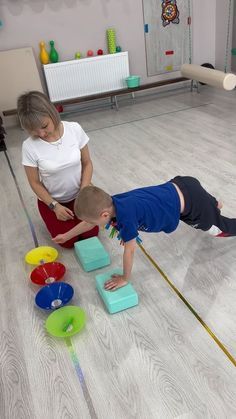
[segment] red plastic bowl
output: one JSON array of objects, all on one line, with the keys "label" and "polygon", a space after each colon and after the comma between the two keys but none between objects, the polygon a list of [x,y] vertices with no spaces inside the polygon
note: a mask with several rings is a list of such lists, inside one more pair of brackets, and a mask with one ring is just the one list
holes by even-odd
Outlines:
[{"label": "red plastic bowl", "polygon": [[49,262],[40,265],[35,268],[31,273],[30,278],[32,282],[38,285],[46,285],[62,279],[65,274],[66,270],[65,266],[61,263],[57,262]]}]

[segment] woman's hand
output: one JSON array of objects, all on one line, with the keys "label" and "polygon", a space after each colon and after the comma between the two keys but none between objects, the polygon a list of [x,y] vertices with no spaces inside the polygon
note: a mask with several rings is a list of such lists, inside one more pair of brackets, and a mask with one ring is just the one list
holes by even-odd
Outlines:
[{"label": "woman's hand", "polygon": [[57,203],[54,209],[54,211],[58,220],[65,221],[72,219],[74,219],[74,215],[73,211],[68,208],[64,206],[59,203]]},{"label": "woman's hand", "polygon": [[58,234],[56,237],[52,238],[53,241],[58,244],[62,244],[66,242],[68,240],[66,234],[66,233],[62,234]]},{"label": "woman's hand", "polygon": [[110,280],[106,281],[104,285],[104,288],[107,290],[111,291],[115,291],[115,290],[128,284],[128,282],[123,275],[115,274],[113,274]]},{"label": "woman's hand", "polygon": [[82,221],[71,229],[65,233],[61,234],[59,234],[55,237],[51,239],[56,243],[61,244],[75,237],[78,237],[79,235],[84,233],[90,230],[95,226],[84,221]]}]

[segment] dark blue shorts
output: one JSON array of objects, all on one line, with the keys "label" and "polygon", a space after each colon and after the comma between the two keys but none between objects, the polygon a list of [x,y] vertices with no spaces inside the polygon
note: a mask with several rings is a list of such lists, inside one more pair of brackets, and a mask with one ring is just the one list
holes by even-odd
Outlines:
[{"label": "dark blue shorts", "polygon": [[176,184],[184,195],[185,203],[185,207],[184,211],[181,215],[180,219],[187,224],[194,228],[206,231],[215,236],[232,236],[236,235],[236,219],[230,219],[221,215],[221,211],[217,208],[218,201],[204,189],[198,180],[194,177],[182,176],[178,176],[170,180]]}]

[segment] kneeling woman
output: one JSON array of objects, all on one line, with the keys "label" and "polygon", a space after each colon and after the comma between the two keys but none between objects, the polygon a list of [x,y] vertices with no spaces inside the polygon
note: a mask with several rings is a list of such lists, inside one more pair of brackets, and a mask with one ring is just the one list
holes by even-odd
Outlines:
[{"label": "kneeling woman", "polygon": [[[18,114],[22,127],[28,132],[29,136],[23,143],[22,152],[22,160],[29,183],[32,189],[38,198],[38,206],[40,214],[46,225],[48,230],[53,238],[60,233],[65,233],[80,222],[74,214],[74,201],[80,189],[90,184],[92,176],[93,168],[89,152],[88,145],[89,138],[79,124],[74,122],[61,121],[58,112],[54,106],[43,93],[34,91],[19,96],[17,105]],[[73,246],[75,241],[98,235],[98,226],[79,236],[67,241],[61,246],[69,248]]]}]

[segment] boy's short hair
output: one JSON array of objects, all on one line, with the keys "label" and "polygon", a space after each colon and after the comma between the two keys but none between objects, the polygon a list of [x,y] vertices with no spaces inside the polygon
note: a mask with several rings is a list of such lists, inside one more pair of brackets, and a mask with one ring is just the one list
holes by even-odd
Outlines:
[{"label": "boy's short hair", "polygon": [[80,219],[86,218],[91,219],[97,219],[101,214],[105,210],[109,209],[112,205],[112,199],[110,195],[101,189],[95,186],[85,186],[79,193],[75,201],[74,208],[75,215]]},{"label": "boy's short hair", "polygon": [[46,95],[41,92],[37,91],[31,91],[18,97],[17,104],[17,110],[20,121],[22,128],[29,132],[33,131],[36,129],[41,128],[42,120],[45,117],[50,117],[52,120],[55,128],[57,128],[60,122],[60,117],[58,112],[55,107],[50,101]]}]

